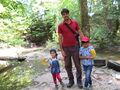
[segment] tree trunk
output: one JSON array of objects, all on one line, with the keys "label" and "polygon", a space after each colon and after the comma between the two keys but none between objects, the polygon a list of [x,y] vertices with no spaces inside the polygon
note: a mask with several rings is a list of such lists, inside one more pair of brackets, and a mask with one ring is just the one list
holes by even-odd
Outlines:
[{"label": "tree trunk", "polygon": [[81,14],[80,12],[81,16],[81,30],[83,31],[84,35],[88,36],[89,38],[90,36],[90,31],[89,18],[88,13],[87,0],[79,0],[80,4],[80,8]]}]

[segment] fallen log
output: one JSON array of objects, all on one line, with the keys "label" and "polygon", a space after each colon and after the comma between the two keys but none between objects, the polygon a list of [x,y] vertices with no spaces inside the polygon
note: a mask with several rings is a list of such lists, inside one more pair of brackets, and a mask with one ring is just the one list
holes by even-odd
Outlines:
[{"label": "fallen log", "polygon": [[107,67],[111,69],[113,69],[117,71],[120,71],[120,63],[115,62],[117,61],[109,60],[107,64]]},{"label": "fallen log", "polygon": [[10,60],[13,61],[11,60],[23,61],[27,58],[23,57],[0,57],[0,61],[1,60],[7,61]]},{"label": "fallen log", "polygon": [[0,74],[7,71],[7,70],[12,69],[18,65],[10,65],[1,69],[0,70]]},{"label": "fallen log", "polygon": [[94,62],[94,66],[101,67],[102,66],[106,66],[106,60],[104,59],[95,59]]}]

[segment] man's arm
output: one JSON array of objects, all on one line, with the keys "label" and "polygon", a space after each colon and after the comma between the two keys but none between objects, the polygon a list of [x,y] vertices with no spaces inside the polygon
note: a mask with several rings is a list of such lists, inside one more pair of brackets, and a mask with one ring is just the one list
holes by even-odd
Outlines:
[{"label": "man's arm", "polygon": [[80,28],[78,31],[80,38],[81,40],[84,35],[82,31],[81,30]]},{"label": "man's arm", "polygon": [[61,52],[64,58],[66,56],[64,51],[63,50],[62,46],[63,38],[62,34],[58,34],[59,38],[59,43]]},{"label": "man's arm", "polygon": [[79,34],[81,40],[84,35],[83,32],[82,32],[80,27],[77,21],[76,23],[77,27],[76,28]]},{"label": "man's arm", "polygon": [[60,50],[64,50],[62,49],[62,45],[63,39],[62,34],[58,34],[59,38],[59,40]]}]

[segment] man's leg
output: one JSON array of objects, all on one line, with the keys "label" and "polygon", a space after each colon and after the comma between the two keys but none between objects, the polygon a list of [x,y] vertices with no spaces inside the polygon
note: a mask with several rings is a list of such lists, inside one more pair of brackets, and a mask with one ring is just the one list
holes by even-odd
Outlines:
[{"label": "man's leg", "polygon": [[79,47],[75,46],[77,47],[72,47],[71,50],[72,55],[73,59],[76,69],[77,73],[76,71],[77,83],[81,89],[82,87],[82,74],[80,61],[79,56]]},{"label": "man's leg", "polygon": [[69,46],[67,49],[66,47],[64,48],[63,49],[66,55],[65,60],[65,68],[67,72],[69,80],[69,85],[68,83],[67,87],[72,87],[74,83],[74,77],[72,71],[72,66],[71,55],[69,50]]}]

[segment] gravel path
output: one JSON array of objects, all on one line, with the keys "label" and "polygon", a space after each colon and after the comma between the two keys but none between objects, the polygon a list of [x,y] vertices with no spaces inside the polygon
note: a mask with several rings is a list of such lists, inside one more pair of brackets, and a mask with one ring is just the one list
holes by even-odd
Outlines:
[{"label": "gravel path", "polygon": [[[120,90],[120,72],[117,72],[113,70],[105,68],[106,67],[102,67],[98,68],[94,67],[93,70],[92,74],[93,86],[92,90]],[[32,85],[25,88],[22,90],[55,90],[51,74],[49,70],[50,69],[44,68],[43,71],[44,73],[39,75],[33,79],[33,83]],[[37,51],[36,51],[33,50],[37,50],[36,49],[33,49],[29,50],[28,51],[28,52],[32,50],[32,51],[34,51],[34,52],[31,52],[27,54],[25,54],[23,55],[27,57],[27,61],[33,60],[36,59],[40,61],[41,59],[41,58],[45,57],[48,58],[49,56],[49,52],[44,51],[41,49]],[[68,83],[68,80],[66,72],[63,66],[61,69],[61,76],[63,80],[64,84],[65,82],[65,86],[63,89],[59,84],[59,89],[57,90],[80,90],[77,86],[76,84],[70,89],[66,88],[66,84]],[[13,55],[17,56],[16,52],[20,52],[15,49],[14,48],[14,53],[12,54],[11,52],[12,57]],[[76,72],[74,67],[73,66],[73,71],[75,77],[75,72]],[[1,55],[9,55],[10,51],[9,53],[7,52],[9,54],[5,54],[1,53]],[[84,81],[84,73],[83,75],[83,83]],[[0,51],[3,52],[3,51],[4,50]],[[80,89],[82,90],[84,89]],[[6,50],[5,51],[6,53]]]}]

